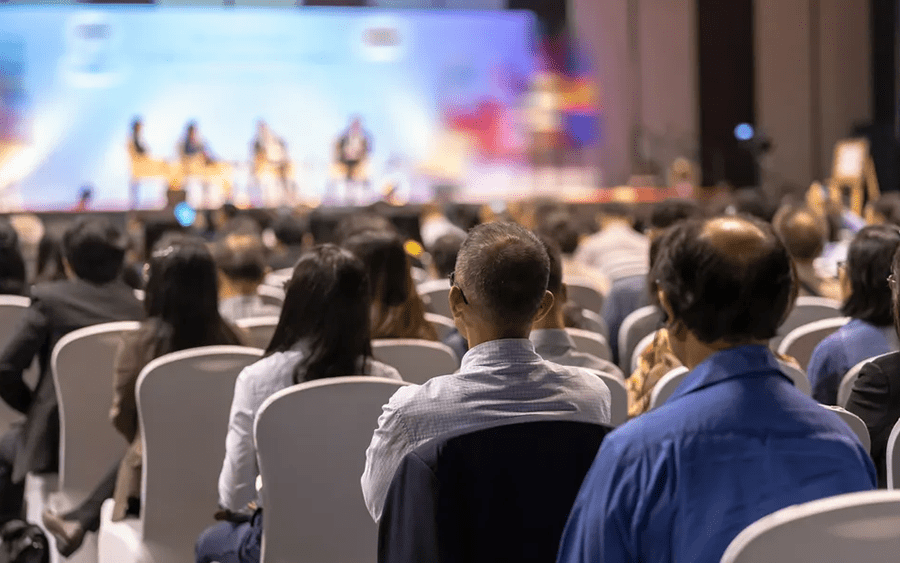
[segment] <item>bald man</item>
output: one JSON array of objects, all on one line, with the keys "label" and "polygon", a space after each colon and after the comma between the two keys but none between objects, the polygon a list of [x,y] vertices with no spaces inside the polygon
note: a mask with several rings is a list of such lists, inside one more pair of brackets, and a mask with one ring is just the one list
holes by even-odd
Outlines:
[{"label": "bald man", "polygon": [[558,562],[658,563],[676,561],[718,563],[730,541],[749,524],[781,508],[829,496],[875,488],[875,470],[869,456],[852,431],[835,415],[795,388],[766,346],[796,295],[789,254],[769,225],[749,219],[729,217],[684,222],[665,234],[654,270],[674,354],[691,371],[669,399],[660,407],[623,425],[605,439],[574,504],[561,544]]},{"label": "bald man", "polygon": [[820,257],[827,239],[827,227],[824,219],[815,214],[811,209],[803,207],[787,207],[780,211],[773,221],[775,229],[781,238],[795,265],[799,295],[830,298],[838,301],[842,300],[841,288],[837,280],[824,278],[817,273],[814,267],[814,260]]}]

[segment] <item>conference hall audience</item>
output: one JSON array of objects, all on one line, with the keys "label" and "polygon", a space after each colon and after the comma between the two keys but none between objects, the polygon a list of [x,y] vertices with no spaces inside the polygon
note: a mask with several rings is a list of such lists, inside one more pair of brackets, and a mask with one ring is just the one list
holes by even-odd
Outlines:
[{"label": "conference hall audience", "polygon": [[386,495],[395,471],[404,456],[420,445],[446,432],[506,423],[521,417],[608,423],[610,419],[610,392],[601,379],[590,370],[561,366],[541,359],[528,339],[532,326],[551,310],[554,296],[546,290],[550,269],[549,260],[542,244],[529,230],[514,224],[497,222],[474,227],[459,252],[449,298],[454,319],[470,346],[457,373],[433,378],[424,384],[399,389],[384,407],[366,455],[366,464],[361,483],[366,506],[376,522],[380,519]]},{"label": "conference hall audience", "polygon": [[89,497],[74,509],[61,515],[49,510],[42,515],[45,526],[56,538],[58,551],[66,557],[79,548],[87,531],[98,531],[101,505],[108,498],[114,498],[113,521],[139,515],[141,502],[142,444],[137,408],[136,385],[140,372],[152,360],[169,353],[203,346],[222,345],[240,345],[244,343],[240,333],[220,316],[218,310],[216,265],[210,252],[201,240],[178,234],[165,236],[150,256],[145,304],[147,317],[137,331],[124,336],[116,360],[112,385],[114,390],[110,414],[111,423],[130,445],[122,461],[110,469]]},{"label": "conference hall audience", "polygon": [[435,240],[428,250],[431,257],[430,274],[433,279],[448,279],[454,269],[458,253],[466,237],[465,233],[458,233],[455,232],[442,235]]},{"label": "conference hall audience", "polygon": [[214,257],[219,273],[219,310],[222,317],[231,322],[254,317],[275,316],[280,315],[280,307],[264,302],[258,291],[268,271],[266,260],[266,250],[259,236],[254,234],[228,234],[214,245]]},{"label": "conference hall audience", "polygon": [[26,273],[26,265],[19,242],[19,235],[8,221],[0,220],[0,295],[23,295],[27,292]]},{"label": "conference hall audience", "polygon": [[[226,453],[218,483],[219,503],[223,509],[217,517],[223,521],[204,531],[196,543],[196,562],[259,563],[262,529],[262,516],[256,486],[258,471],[253,426],[257,412],[268,397],[281,390],[296,384],[320,379],[363,374],[400,380],[397,370],[372,359],[369,322],[370,304],[365,265],[349,252],[333,245],[322,245],[300,258],[286,287],[286,298],[277,326],[263,358],[242,371],[236,382],[226,441]],[[254,510],[247,506],[254,502]]]},{"label": "conference hall audience", "polygon": [[359,258],[366,265],[372,312],[370,320],[372,326],[371,335],[373,339],[404,338],[438,340],[436,330],[425,318],[424,304],[415,287],[403,241],[396,233],[383,230],[365,230],[347,238],[341,245]]},{"label": "conference hall audience", "polygon": [[600,271],[613,283],[626,278],[641,277],[646,274],[648,268],[649,238],[634,229],[635,220],[630,206],[615,202],[604,205],[598,217],[600,231],[582,240],[574,255],[575,259]]},{"label": "conference hall audience", "polygon": [[587,353],[577,351],[573,340],[566,331],[563,311],[567,300],[567,288],[563,280],[562,260],[560,249],[553,240],[546,237],[539,237],[547,253],[550,264],[547,289],[553,296],[553,303],[545,316],[534,323],[529,337],[537,354],[545,360],[561,365],[586,368],[611,375],[624,381],[624,377],[620,369],[610,362]]},{"label": "conference hall audience", "polygon": [[[59,421],[56,391],[50,369],[50,354],[61,337],[78,328],[106,322],[143,319],[143,307],[131,288],[122,281],[125,242],[122,232],[104,219],[83,217],[74,221],[63,236],[64,256],[73,276],[69,279],[35,285],[31,293],[32,303],[0,354],[0,397],[13,409],[25,415],[24,424],[14,427],[0,441],[0,523],[19,517],[22,509],[25,476],[29,472],[56,472],[58,468],[59,438]],[[33,390],[23,379],[23,373],[36,358],[41,371],[36,386]]]},{"label": "conference hall audience", "polygon": [[268,265],[273,270],[292,269],[305,251],[307,236],[309,230],[303,219],[290,215],[284,215],[275,219],[271,227],[276,243],[268,258]]},{"label": "conference hall audience", "polygon": [[[900,418],[900,351],[895,351],[873,359],[861,368],[846,406],[847,410],[860,417],[866,425],[871,439],[870,451],[878,474],[878,484],[880,488],[887,488],[887,444],[891,431]],[[895,331],[900,335],[900,286],[897,282],[900,277],[900,248],[894,255],[891,271],[890,284],[893,301],[893,319]]]},{"label": "conference hall audience", "polygon": [[420,215],[420,237],[425,248],[430,252],[440,238],[447,235],[455,235],[456,238],[465,239],[466,231],[455,224],[434,204],[426,204],[423,209]]},{"label": "conference hall audience", "polygon": [[[610,279],[596,268],[587,265],[574,258],[580,241],[580,234],[572,215],[568,210],[556,208],[544,215],[539,214],[536,218],[537,230],[540,234],[553,240],[560,249],[561,254],[563,279],[568,280],[577,279],[589,281],[602,295],[606,295],[610,288]],[[598,315],[601,311],[592,311]]]},{"label": "conference hall audience", "polygon": [[851,243],[846,264],[839,270],[844,297],[842,313],[851,318],[849,322],[818,344],[811,356],[807,371],[812,388],[812,397],[823,404],[836,405],[839,385],[845,373],[861,361],[900,349],[900,344],[893,327],[891,288],[888,282],[894,254],[900,246],[900,229],[894,226],[881,225],[866,227],[858,233]]},{"label": "conference hall audience", "polygon": [[658,282],[659,299],[666,314],[671,348],[690,373],[664,405],[623,425],[605,439],[575,501],[560,545],[559,563],[607,561],[611,562],[680,561],[718,563],[726,547],[739,532],[760,518],[784,507],[830,496],[875,488],[875,467],[858,438],[840,418],[799,391],[782,371],[767,345],[797,293],[788,253],[769,225],[750,218],[720,217],[708,220],[693,220],[677,225],[665,235],[653,273]]},{"label": "conference hall audience", "polygon": [[800,207],[783,207],[776,215],[773,221],[774,228],[784,243],[794,263],[800,296],[824,297],[839,301],[843,299],[840,284],[834,279],[821,276],[814,266],[815,260],[821,257],[827,237],[827,226],[824,220],[809,209]]}]

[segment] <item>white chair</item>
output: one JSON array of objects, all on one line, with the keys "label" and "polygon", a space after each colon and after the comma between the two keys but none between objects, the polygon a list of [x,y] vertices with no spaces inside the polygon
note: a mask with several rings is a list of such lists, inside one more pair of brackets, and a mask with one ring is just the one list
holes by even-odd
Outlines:
[{"label": "white chair", "polygon": [[778,361],[782,372],[791,379],[795,386],[795,387],[808,396],[811,396],[811,385],[805,372],[791,364],[788,363],[778,359]]},{"label": "white chair", "polygon": [[278,323],[279,317],[275,316],[266,316],[262,317],[254,317],[237,320],[235,324],[239,328],[244,330],[247,336],[247,342],[249,346],[263,350],[267,349]]},{"label": "white chair", "polygon": [[[632,372],[638,369],[640,361],[640,357],[643,353],[652,343],[658,331],[654,331],[641,339],[635,347],[632,354],[631,365]],[[627,378],[631,374],[626,374]]]},{"label": "white chair", "polygon": [[432,377],[454,373],[459,368],[459,362],[452,349],[441,343],[417,339],[378,339],[372,341],[373,355],[375,359],[393,367],[397,369],[404,380],[416,384],[423,384]]},{"label": "white chair", "polygon": [[225,440],[235,381],[241,370],[259,359],[262,350],[235,346],[213,346],[176,352],[153,360],[141,371],[136,388],[138,411],[143,441],[143,469],[141,518],[111,522],[113,501],[104,502],[99,537],[99,563],[160,563],[193,561],[195,541],[200,533],[213,522],[212,517],[217,505],[217,482],[225,452]]},{"label": "white chair", "polygon": [[797,298],[794,307],[786,319],[779,328],[777,336],[770,341],[770,345],[773,350],[778,350],[781,342],[790,332],[799,327],[816,321],[839,317],[843,317],[840,303],[831,299],[819,297],[802,296]]},{"label": "white chair", "polygon": [[721,563],[845,563],[854,562],[877,563],[895,563],[900,553],[900,492],[880,490],[844,494],[787,507],[762,518],[749,526],[734,538],[722,556]]},{"label": "white chair", "polygon": [[888,489],[896,489],[900,488],[900,447],[898,447],[898,441],[900,441],[900,419],[893,427],[888,440],[886,448],[886,480]]},{"label": "white chair", "polygon": [[841,407],[829,405],[820,405],[824,408],[836,413],[851,429],[858,437],[867,452],[871,450],[871,441],[867,426],[859,417],[852,413]]},{"label": "white chair", "polygon": [[[0,345],[5,346],[19,328],[19,323],[30,305],[31,301],[28,297],[7,295],[0,295]],[[0,436],[5,435],[13,424],[23,419],[23,415],[7,405],[4,401],[0,401]],[[35,388],[39,374],[37,362],[34,362],[24,376],[26,381],[31,388]]]},{"label": "white chair", "polygon": [[662,405],[674,392],[691,371],[682,365],[671,370],[658,381],[651,392],[650,404],[648,410],[652,410]]},{"label": "white chair", "polygon": [[282,289],[266,285],[261,285],[257,288],[257,292],[265,304],[275,306],[281,308],[283,305],[285,297],[285,291]]},{"label": "white chair", "polygon": [[594,332],[590,331],[573,328],[566,328],[566,331],[575,343],[575,347],[577,351],[590,354],[598,358],[609,361],[612,361],[612,353],[606,340],[603,336]]},{"label": "white chair", "polygon": [[618,334],[618,344],[619,364],[625,374],[631,374],[634,368],[631,363],[634,350],[638,343],[648,335],[654,332],[658,329],[663,315],[657,306],[651,305],[639,309],[628,315],[623,321]]},{"label": "white chair", "polygon": [[874,357],[865,359],[855,365],[843,376],[838,388],[837,399],[837,405],[846,408],[847,404],[852,393],[853,388],[863,366],[881,356]]},{"label": "white chair", "polygon": [[593,283],[588,280],[572,278],[565,281],[568,299],[582,308],[595,313],[599,313],[603,305],[603,296]]},{"label": "white chair", "polygon": [[582,316],[584,323],[583,328],[600,334],[609,341],[609,329],[603,317],[596,313],[583,308],[582,312]]},{"label": "white chair", "polygon": [[449,303],[450,283],[448,279],[435,280],[427,281],[418,285],[417,290],[423,301],[426,307],[430,312],[438,314],[448,318],[453,318]]},{"label": "white chair", "polygon": [[426,312],[424,316],[426,321],[430,323],[435,329],[439,340],[443,340],[449,333],[456,329],[453,319],[438,314]]},{"label": "white chair", "polygon": [[617,375],[613,375],[602,372],[595,372],[607,385],[611,394],[611,415],[610,424],[613,426],[618,426],[624,423],[628,420],[628,396],[625,384]]},{"label": "white chair", "polygon": [[823,340],[835,332],[850,320],[846,317],[834,317],[813,322],[796,328],[786,335],[778,345],[777,350],[779,354],[785,355],[795,358],[803,369],[808,369],[808,365],[813,352],[817,345]]},{"label": "white chair", "polygon": [[348,563],[373,561],[377,552],[377,527],[366,509],[359,485],[365,462],[365,451],[370,442],[383,406],[398,388],[408,384],[390,379],[362,376],[326,379],[300,384],[278,392],[264,402],[256,418],[255,436],[262,487],[261,498],[264,509],[262,563],[292,563],[298,561]]},{"label": "white chair", "polygon": [[285,283],[290,280],[293,274],[293,268],[285,268],[269,272],[264,279],[263,284],[270,287],[283,290]]}]

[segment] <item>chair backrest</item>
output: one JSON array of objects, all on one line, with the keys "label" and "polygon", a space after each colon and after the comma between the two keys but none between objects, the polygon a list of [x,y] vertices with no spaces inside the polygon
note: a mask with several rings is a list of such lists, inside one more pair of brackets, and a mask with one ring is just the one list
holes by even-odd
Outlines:
[{"label": "chair backrest", "polygon": [[634,349],[641,340],[658,329],[663,315],[657,306],[651,305],[639,309],[631,313],[623,321],[618,336],[618,344],[619,364],[625,374],[630,374],[633,370],[631,363]]},{"label": "chair backrest", "polygon": [[568,299],[582,308],[595,313],[599,313],[602,308],[604,299],[603,296],[591,281],[577,278],[570,278],[565,281]]},{"label": "chair backrest", "polygon": [[[30,305],[30,298],[21,296],[0,295],[0,346],[5,346],[19,327],[19,323]],[[5,435],[12,424],[22,419],[22,414],[8,406],[4,401],[0,401],[0,434]],[[38,367],[36,361],[28,371],[25,379],[33,388],[36,384],[38,376]]]},{"label": "chair backrest", "polygon": [[282,307],[285,299],[285,292],[283,289],[266,285],[260,285],[257,289],[258,294],[266,305],[270,305],[278,307]]},{"label": "chair backrest", "polygon": [[573,328],[567,328],[566,331],[575,343],[575,347],[577,351],[594,355],[594,356],[604,360],[612,361],[612,353],[606,340],[603,336],[597,333],[590,331]]},{"label": "chair backrest", "polygon": [[378,562],[410,561],[459,562],[475,563],[503,561],[554,561],[565,523],[585,475],[610,427],[580,422],[542,420],[508,424],[441,437],[418,448],[405,457],[395,474],[388,492],[379,527]]},{"label": "chair backrest", "polygon": [[791,379],[797,389],[798,389],[808,396],[811,395],[811,385],[805,372],[793,365],[779,359],[778,362],[782,372]]},{"label": "chair backrest", "polygon": [[841,407],[830,405],[820,405],[823,407],[837,414],[851,429],[857,436],[867,452],[871,450],[871,441],[867,426],[858,416]]},{"label": "chair backrest", "polygon": [[449,303],[450,281],[445,279],[425,281],[417,286],[417,290],[423,301],[427,309],[431,312],[450,318],[453,318]]},{"label": "chair backrest", "polygon": [[70,497],[79,499],[87,496],[108,469],[123,455],[128,444],[109,422],[109,410],[112,403],[115,361],[124,335],[140,328],[139,321],[123,321],[90,326],[70,332],[59,340],[51,354],[51,370],[54,380],[59,409],[60,429],[59,452],[59,489]]},{"label": "chair backrest", "polygon": [[373,356],[377,360],[397,369],[404,380],[416,384],[422,384],[432,377],[454,373],[459,368],[459,361],[451,348],[441,343],[418,339],[378,339],[372,341]]},{"label": "chair backrest", "polygon": [[845,563],[849,562],[896,563],[900,546],[900,492],[880,490],[844,494],[787,507],[762,518],[744,529],[730,544],[722,556],[721,563],[766,563],[783,562],[806,563]]},{"label": "chair backrest", "polygon": [[900,420],[895,424],[889,436],[886,448],[886,481],[888,489],[896,489],[900,488],[900,443]]},{"label": "chair backrest", "polygon": [[239,327],[244,330],[248,338],[248,342],[249,346],[265,350],[270,343],[279,319],[277,316],[264,316],[239,319],[234,323]]},{"label": "chair backrest", "polygon": [[839,385],[837,397],[837,406],[846,407],[852,393],[853,388],[863,366],[881,356],[876,356],[861,361],[855,365],[843,376]]},{"label": "chair backrest", "polygon": [[360,487],[365,461],[364,453],[370,442],[383,406],[404,382],[376,377],[361,376],[326,379],[300,384],[276,393],[264,402],[255,422],[255,436],[262,486],[261,496],[265,514],[263,521],[264,545],[261,561],[265,563],[287,563],[297,561],[299,553],[304,561],[344,563],[371,561],[377,547],[377,528],[366,508]]},{"label": "chair backrest", "polygon": [[609,341],[609,329],[604,319],[598,314],[586,309],[582,309],[582,316],[584,323],[582,327],[583,328],[600,334]]},{"label": "chair backrest", "polygon": [[[640,357],[643,353],[652,343],[658,331],[654,331],[640,340],[633,350],[631,362],[631,371],[637,370],[640,363]],[[626,373],[626,377],[630,375]]]},{"label": "chair backrest", "polygon": [[777,348],[778,353],[795,358],[804,370],[808,369],[808,365],[813,352],[818,344],[849,321],[848,317],[835,317],[820,320],[795,328],[782,339]]},{"label": "chair backrest", "polygon": [[613,426],[619,426],[628,420],[628,396],[627,389],[624,382],[617,376],[608,374],[601,372],[596,372],[607,385],[611,394],[611,415],[610,424]]},{"label": "chair backrest", "polygon": [[236,346],[211,346],[172,353],[153,360],[144,368],[139,376],[136,389],[138,410],[143,442],[142,517],[144,543],[152,544],[171,555],[170,560],[193,561],[193,546],[199,534],[210,524],[218,502],[217,483],[225,453],[225,442],[235,382],[240,371],[260,358],[262,350]]},{"label": "chair backrest", "polygon": [[649,410],[657,408],[663,404],[674,392],[681,383],[687,376],[690,370],[682,365],[671,370],[658,381],[651,392]]},{"label": "chair backrest", "polygon": [[770,345],[773,350],[778,350],[781,342],[789,333],[799,327],[816,321],[843,316],[840,303],[831,299],[819,297],[801,296],[796,299],[794,307],[786,319],[779,328],[777,336],[770,341]]},{"label": "chair backrest", "polygon": [[435,329],[439,340],[443,340],[450,332],[456,329],[453,319],[434,313],[425,313],[425,320],[431,324]]}]

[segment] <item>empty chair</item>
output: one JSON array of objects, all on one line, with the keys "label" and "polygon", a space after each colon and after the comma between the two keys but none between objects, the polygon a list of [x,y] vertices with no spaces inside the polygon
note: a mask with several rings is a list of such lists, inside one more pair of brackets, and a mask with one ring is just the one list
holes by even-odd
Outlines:
[{"label": "empty chair", "polygon": [[896,489],[900,488],[900,447],[898,447],[898,441],[900,441],[900,420],[895,424],[889,436],[886,451],[886,473],[887,487],[890,489]]},{"label": "empty chair", "polygon": [[843,376],[838,389],[837,400],[837,405],[846,408],[848,402],[852,393],[853,388],[863,366],[880,356],[876,356],[874,357],[865,359],[854,366]]},{"label": "empty chair", "polygon": [[422,298],[427,309],[431,312],[450,318],[453,316],[450,310],[449,302],[450,282],[446,279],[434,280],[423,282],[417,286],[417,291]]},{"label": "empty chair", "polygon": [[601,372],[596,372],[603,380],[607,385],[611,394],[611,409],[610,424],[613,426],[619,426],[628,420],[628,394],[624,382],[616,375],[612,375]]},{"label": "empty chair", "polygon": [[449,333],[456,329],[453,319],[434,313],[425,313],[425,320],[431,324],[435,329],[439,340],[443,340]]},{"label": "empty chair", "polygon": [[459,368],[459,362],[452,349],[442,343],[416,339],[380,339],[372,341],[373,357],[379,361],[396,368],[404,380],[416,384],[422,384],[432,377],[454,373]]},{"label": "empty chair", "polygon": [[110,499],[104,504],[99,537],[99,563],[154,563],[193,561],[195,539],[211,521],[217,505],[217,482],[225,452],[225,440],[236,377],[242,369],[260,358],[261,350],[234,346],[211,346],[172,353],[153,360],[143,369],[137,383],[136,394],[143,439],[143,477],[141,518],[111,522],[113,503]]},{"label": "empty chair", "polygon": [[518,561],[554,561],[564,526],[581,483],[610,427],[580,422],[544,420],[509,424],[444,436],[427,443],[405,456],[393,478],[379,525],[378,558],[379,563],[402,563],[424,561],[435,563]]},{"label": "empty chair", "polygon": [[577,351],[591,354],[603,360],[612,361],[612,353],[606,340],[603,336],[594,332],[572,328],[567,328],[566,331],[575,343],[575,347]]},{"label": "empty chair", "polygon": [[790,356],[797,360],[800,365],[804,370],[808,368],[809,361],[817,345],[828,336],[832,334],[849,321],[848,317],[834,317],[813,322],[796,328],[786,335],[778,345],[777,350],[779,354]]},{"label": "empty chair", "polygon": [[237,320],[235,324],[247,334],[247,344],[252,347],[264,350],[267,349],[273,335],[279,319],[277,316],[268,316],[264,317],[254,317]]},{"label": "empty chair", "polygon": [[773,350],[778,350],[781,342],[790,332],[802,326],[821,320],[842,317],[841,304],[836,301],[830,299],[819,297],[802,296],[797,298],[794,307],[786,319],[779,328],[777,336],[770,341],[770,345]]},{"label": "empty chair", "polygon": [[787,507],[762,518],[744,529],[729,545],[721,558],[721,563],[771,563],[780,562],[803,563],[845,563],[849,562],[890,563],[897,561],[900,545],[900,491],[866,491],[840,495]]},{"label": "empty chair", "polygon": [[582,312],[583,324],[581,328],[595,332],[601,335],[609,341],[609,329],[604,319],[598,314],[583,308]]},{"label": "empty chair", "polygon": [[625,374],[631,374],[634,368],[631,364],[634,349],[641,340],[658,329],[663,315],[657,306],[651,305],[639,309],[628,315],[623,321],[618,336],[618,344],[619,364]]},{"label": "empty chair", "polygon": [[829,405],[820,405],[823,407],[837,414],[851,429],[858,438],[867,451],[871,451],[871,441],[868,429],[863,421],[859,417],[852,413],[841,407]]},{"label": "empty chair", "polygon": [[659,380],[653,388],[648,411],[657,408],[663,404],[673,393],[690,372],[687,367],[681,366],[675,368],[670,371]]},{"label": "empty chair", "polygon": [[297,561],[324,563],[360,563],[372,561],[377,545],[377,527],[367,510],[360,489],[360,479],[365,463],[364,453],[370,441],[383,406],[404,382],[376,377],[362,376],[325,379],[300,384],[276,393],[263,404],[256,419],[255,437],[262,484],[261,499],[264,507],[262,563],[291,563]]},{"label": "empty chair", "polygon": [[596,314],[602,309],[603,299],[602,295],[592,282],[582,279],[572,278],[565,281],[568,299],[582,308],[587,310]]},{"label": "empty chair", "polygon": [[261,297],[264,304],[279,307],[279,308],[283,306],[285,295],[283,288],[278,288],[266,285],[260,285],[257,289],[257,293]]},{"label": "empty chair", "polygon": [[781,360],[778,360],[782,372],[790,378],[798,389],[808,396],[811,395],[811,385],[805,372],[791,364]]}]

